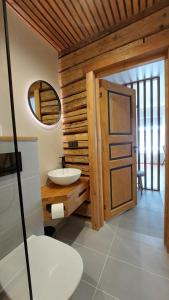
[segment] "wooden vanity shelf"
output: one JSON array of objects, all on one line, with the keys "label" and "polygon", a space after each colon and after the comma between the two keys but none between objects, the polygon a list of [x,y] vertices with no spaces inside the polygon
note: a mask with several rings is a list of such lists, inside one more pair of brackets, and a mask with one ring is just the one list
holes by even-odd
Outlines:
[{"label": "wooden vanity shelf", "polygon": [[52,220],[51,214],[49,210],[51,204],[63,203],[64,205],[64,217],[68,217],[69,216],[77,209],[87,200],[89,199],[89,180],[86,178],[80,178],[77,182],[72,184],[68,186],[60,186],[50,182],[46,185],[41,188],[42,202],[43,207],[44,221],[47,221]]}]

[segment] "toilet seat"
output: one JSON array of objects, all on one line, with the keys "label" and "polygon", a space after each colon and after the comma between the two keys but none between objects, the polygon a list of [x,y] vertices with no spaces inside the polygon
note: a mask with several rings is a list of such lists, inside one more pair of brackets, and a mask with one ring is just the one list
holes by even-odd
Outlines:
[{"label": "toilet seat", "polygon": [[[83,262],[78,252],[71,247],[55,239],[43,235],[41,236],[32,235],[27,240],[31,277],[33,296],[33,300],[69,300],[80,282],[83,271]],[[10,299],[15,300],[21,299],[30,300],[29,295],[27,276],[24,249],[24,244],[22,243],[1,260],[0,261],[0,280],[1,286]]]},{"label": "toilet seat", "polygon": [[66,244],[54,239],[43,235],[44,236],[32,236],[28,242],[28,246],[30,266],[33,292],[34,300],[52,300],[56,299],[61,300],[68,300],[72,295],[76,289],[81,279],[83,271],[83,263],[81,258],[77,251],[70,246]]}]

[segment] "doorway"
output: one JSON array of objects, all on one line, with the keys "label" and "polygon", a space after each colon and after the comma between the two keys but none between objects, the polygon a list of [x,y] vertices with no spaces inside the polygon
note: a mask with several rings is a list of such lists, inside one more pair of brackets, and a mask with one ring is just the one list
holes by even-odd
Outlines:
[{"label": "doorway", "polygon": [[136,122],[137,156],[137,170],[142,170],[144,174],[142,180],[143,190],[160,191],[164,204],[165,160],[165,69],[164,60],[155,62],[146,64],[142,66],[136,67],[117,74],[115,74],[105,77],[106,80],[124,85],[129,88],[134,89],[136,93]]},{"label": "doorway", "polygon": [[[133,210],[138,218],[138,224],[139,220],[140,214],[144,214],[145,217],[144,222],[149,226],[148,231],[150,235],[163,239],[164,202],[165,178],[165,89],[164,62],[162,59],[161,61],[150,63],[140,66],[102,78],[108,82],[122,85],[135,91],[136,97],[136,134],[137,156],[137,187],[138,203],[137,208]],[[139,228],[143,234],[146,234],[147,230],[143,225],[143,229]],[[141,179],[141,187],[139,185]],[[133,214],[132,212],[128,214]]]}]

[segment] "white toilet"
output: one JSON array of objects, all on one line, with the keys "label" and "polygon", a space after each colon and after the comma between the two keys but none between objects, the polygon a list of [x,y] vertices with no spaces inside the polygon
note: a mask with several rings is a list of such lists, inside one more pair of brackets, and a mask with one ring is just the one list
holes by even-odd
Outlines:
[{"label": "white toilet", "polygon": [[83,263],[81,258],[77,251],[71,247],[59,241],[49,237],[45,236],[32,236],[28,243],[29,256],[31,273],[34,300],[52,300],[56,299],[63,300],[68,300],[72,295],[76,289],[81,279],[83,271]]},{"label": "white toilet", "polygon": [[[33,300],[53,300],[57,299],[62,300],[69,300],[76,289],[81,279],[83,271],[83,262],[78,252],[71,247],[52,238],[43,235],[39,236],[33,235],[27,239],[31,276],[33,295]],[[24,299],[25,300],[29,299],[28,291],[25,296],[25,283],[27,283],[25,266],[23,266],[24,254],[23,243],[15,249],[0,261],[0,282],[4,290],[12,300]]]}]

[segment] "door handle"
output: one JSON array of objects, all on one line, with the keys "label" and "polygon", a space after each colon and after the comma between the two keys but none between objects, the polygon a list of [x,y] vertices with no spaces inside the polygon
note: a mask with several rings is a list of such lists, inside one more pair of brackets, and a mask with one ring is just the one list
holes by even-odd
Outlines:
[{"label": "door handle", "polygon": [[134,145],[133,148],[135,154],[136,152],[136,151],[138,148],[138,146]]}]

